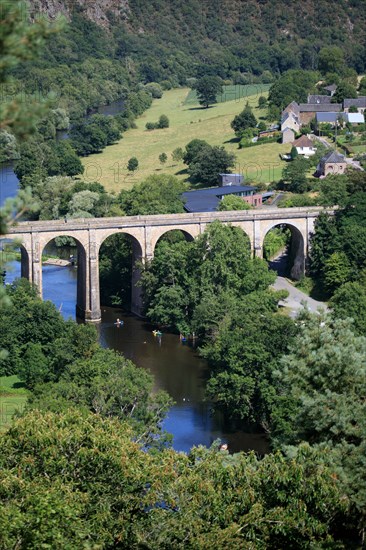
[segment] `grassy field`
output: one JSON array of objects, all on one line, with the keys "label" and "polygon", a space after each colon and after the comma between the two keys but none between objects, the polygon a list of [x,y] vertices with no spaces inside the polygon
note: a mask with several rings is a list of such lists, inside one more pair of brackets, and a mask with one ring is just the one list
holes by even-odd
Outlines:
[{"label": "grassy field", "polygon": [[[257,108],[258,96],[267,94],[261,90],[248,97],[222,102],[204,110],[196,103],[186,103],[191,91],[186,88],[166,91],[161,99],[155,100],[150,109],[136,121],[138,128],[128,130],[119,142],[106,148],[102,153],[86,157],[83,161],[85,168],[85,178],[89,181],[99,181],[111,192],[118,192],[122,189],[128,189],[151,174],[168,173],[186,181],[187,177],[186,167],[182,162],[174,163],[171,158],[172,151],[178,147],[183,147],[194,138],[204,139],[212,145],[224,145],[227,150],[235,153],[237,157],[237,165],[234,170],[242,173],[248,178],[266,183],[279,178],[284,164],[279,158],[279,153],[289,152],[289,146],[272,143],[246,149],[238,150],[238,144],[230,124],[235,115],[242,111],[247,100],[253,108],[257,120],[266,113]],[[170,128],[151,131],[145,131],[145,123],[157,121],[161,114],[166,114],[170,121]],[[133,175],[128,172],[126,167],[128,160],[135,155],[139,161],[139,169]],[[163,151],[169,156],[166,164],[162,166],[158,157]]]},{"label": "grassy field", "polygon": [[354,152],[358,154],[365,153],[366,153],[366,145],[355,145],[351,144],[351,147]]},{"label": "grassy field", "polygon": [[17,376],[10,376],[6,377],[2,376],[0,379],[0,431],[4,430],[10,425],[13,416],[16,411],[20,411],[24,408],[27,398],[27,390],[25,390],[24,386],[20,381]]},{"label": "grassy field", "polygon": [[[366,146],[364,142],[364,138],[363,140],[361,135],[356,135],[355,139],[351,142],[346,140],[346,136],[342,135],[343,136],[339,136],[338,141],[337,139],[338,144],[343,144],[348,150],[350,154],[364,154],[366,151]],[[345,151],[341,150],[342,154]],[[340,146],[339,149],[341,149]]]},{"label": "grassy field", "polygon": [[[252,96],[259,98],[262,95],[267,97],[269,89],[272,84],[254,84],[250,85],[229,85],[223,87],[223,93],[217,96],[217,103],[221,103],[229,101],[239,101],[245,98]],[[184,102],[185,105],[198,105],[197,95],[195,90],[190,90]]]}]

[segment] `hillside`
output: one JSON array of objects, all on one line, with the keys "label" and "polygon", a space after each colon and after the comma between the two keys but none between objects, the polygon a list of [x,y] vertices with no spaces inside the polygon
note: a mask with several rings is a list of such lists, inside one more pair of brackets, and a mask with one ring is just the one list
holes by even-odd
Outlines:
[{"label": "hillside", "polygon": [[[266,70],[275,75],[290,68],[300,67],[306,69],[316,68],[319,51],[325,45],[339,46],[345,54],[348,65],[356,69],[360,73],[366,69],[366,13],[364,0],[343,0],[336,3],[332,0],[307,0],[303,2],[290,2],[282,0],[153,0],[100,0],[96,2],[89,0],[32,0],[32,12],[46,12],[51,17],[61,10],[71,22],[76,15],[104,29],[98,33],[100,41],[104,41],[110,58],[127,60],[131,71],[136,72],[136,61],[143,80],[148,81],[170,80],[171,84],[184,83],[185,78],[203,73],[212,72],[226,78],[249,78],[253,75],[271,79]],[[74,61],[83,56],[83,50],[72,47],[80,37],[68,33]],[[92,56],[101,57],[98,44]],[[56,48],[51,48],[51,53],[57,58]]]}]

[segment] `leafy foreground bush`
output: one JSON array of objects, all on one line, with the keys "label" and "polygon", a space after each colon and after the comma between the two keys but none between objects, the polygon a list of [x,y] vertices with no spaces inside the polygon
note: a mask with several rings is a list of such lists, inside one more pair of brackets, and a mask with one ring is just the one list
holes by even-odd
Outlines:
[{"label": "leafy foreground bush", "polygon": [[149,453],[141,449],[133,439],[131,428],[117,420],[105,419],[76,410],[70,410],[62,414],[34,411],[15,422],[0,442],[0,497],[2,501],[2,513],[0,517],[0,548],[57,548],[69,550],[93,548],[222,548],[228,544],[235,548],[331,548],[335,523],[346,512],[347,500],[341,497],[334,477],[325,464],[326,454],[312,451],[307,445],[300,446],[296,458],[288,459],[279,454],[269,455],[259,461],[253,453],[230,455],[217,449],[195,448],[189,456],[170,450]]}]

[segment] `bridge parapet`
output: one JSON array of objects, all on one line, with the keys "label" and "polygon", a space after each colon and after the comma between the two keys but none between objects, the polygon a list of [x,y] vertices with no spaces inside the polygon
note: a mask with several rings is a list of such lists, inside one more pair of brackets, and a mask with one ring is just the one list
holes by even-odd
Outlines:
[{"label": "bridge parapet", "polygon": [[110,228],[137,227],[145,226],[186,225],[201,223],[210,223],[216,220],[226,223],[237,221],[273,220],[307,218],[315,218],[322,212],[334,213],[335,208],[303,207],[296,208],[283,208],[242,211],[232,211],[172,214],[97,218],[88,218],[61,220],[38,221],[20,222],[9,230],[9,235],[28,233],[32,232],[69,231]]}]

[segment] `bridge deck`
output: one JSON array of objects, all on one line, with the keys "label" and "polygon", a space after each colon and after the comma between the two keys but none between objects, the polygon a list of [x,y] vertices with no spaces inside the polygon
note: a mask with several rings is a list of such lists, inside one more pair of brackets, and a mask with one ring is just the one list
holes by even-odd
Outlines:
[{"label": "bridge deck", "polygon": [[228,223],[232,222],[264,220],[282,220],[317,217],[321,211],[330,213],[334,213],[334,209],[314,207],[301,207],[297,208],[280,208],[261,210],[237,211],[228,211],[209,213],[191,213],[119,217],[89,218],[61,220],[34,221],[20,222],[14,227],[9,228],[8,234],[15,234],[37,232],[47,232],[57,230],[65,231],[89,229],[103,229],[112,228],[175,225],[181,225],[202,224],[209,223],[215,220]]}]

